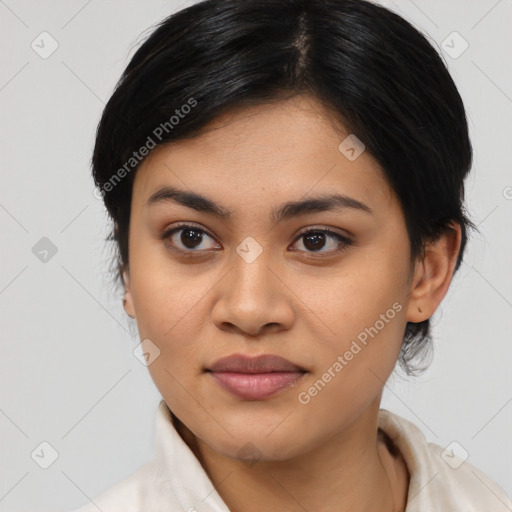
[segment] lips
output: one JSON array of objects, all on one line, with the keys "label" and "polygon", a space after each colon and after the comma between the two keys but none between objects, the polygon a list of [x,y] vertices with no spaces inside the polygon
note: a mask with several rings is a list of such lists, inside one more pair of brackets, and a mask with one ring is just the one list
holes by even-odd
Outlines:
[{"label": "lips", "polygon": [[255,357],[251,357],[235,354],[234,355],[223,358],[214,363],[208,370],[214,372],[228,372],[253,373],[288,372],[304,372],[304,369],[279,356],[271,355],[263,355]]},{"label": "lips", "polygon": [[256,357],[249,357],[238,354],[217,360],[207,371],[212,377],[223,389],[240,398],[251,400],[261,400],[275,395],[296,384],[305,374],[306,370],[281,357],[273,355],[264,355]]}]

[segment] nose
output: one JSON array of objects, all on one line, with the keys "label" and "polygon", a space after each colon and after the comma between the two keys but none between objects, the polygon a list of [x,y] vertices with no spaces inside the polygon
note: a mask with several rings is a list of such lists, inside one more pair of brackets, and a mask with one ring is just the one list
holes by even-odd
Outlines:
[{"label": "nose", "polygon": [[218,296],[212,311],[212,320],[219,329],[231,332],[236,332],[255,337],[274,332],[290,329],[293,324],[295,314],[292,301],[293,293],[287,285],[283,269],[272,263],[264,251],[253,262],[246,261],[237,254],[234,258],[233,266],[224,278],[219,282],[217,290]]}]

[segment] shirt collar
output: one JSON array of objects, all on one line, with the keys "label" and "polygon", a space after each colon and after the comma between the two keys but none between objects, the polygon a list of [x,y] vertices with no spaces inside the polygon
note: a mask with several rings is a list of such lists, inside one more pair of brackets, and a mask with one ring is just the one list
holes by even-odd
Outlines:
[{"label": "shirt collar", "polygon": [[[213,512],[229,512],[227,506],[217,492],[211,480],[195,455],[179,434],[175,427],[172,414],[163,398],[158,405],[156,424],[156,452],[161,472],[159,476],[172,491],[185,511],[195,511],[207,510]],[[391,439],[401,453],[406,463],[410,476],[410,480],[408,492],[407,511],[425,510],[429,505],[428,494],[421,494],[421,490],[436,473],[434,468],[428,464],[427,443],[423,433],[412,423],[385,409],[379,409],[378,425]]]},{"label": "shirt collar", "polygon": [[206,510],[213,512],[230,512],[218,493],[196,456],[180,436],[173,423],[171,412],[163,398],[158,405],[156,421],[156,453],[161,472],[159,477],[165,480],[165,485],[171,487],[173,493],[180,503],[184,510],[192,512]]},{"label": "shirt collar", "polygon": [[432,502],[430,493],[424,491],[432,479],[439,473],[431,459],[427,441],[422,431],[411,422],[385,409],[379,409],[378,425],[391,439],[400,452],[407,466],[410,477],[407,502],[406,512],[416,512],[436,509],[436,505]]}]

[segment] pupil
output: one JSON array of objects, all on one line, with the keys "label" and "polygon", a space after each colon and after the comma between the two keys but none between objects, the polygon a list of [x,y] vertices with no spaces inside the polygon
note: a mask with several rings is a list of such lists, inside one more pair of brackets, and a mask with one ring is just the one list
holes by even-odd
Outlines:
[{"label": "pupil", "polygon": [[[199,230],[189,229],[182,230],[181,241],[187,248],[195,247],[199,244],[196,243],[202,241],[202,234]],[[325,242],[325,234],[321,233],[313,233],[305,236],[304,244],[308,250],[317,250],[321,248]]]},{"label": "pupil", "polygon": [[199,244],[202,239],[202,235],[200,231],[192,229],[183,229],[181,237],[181,242],[188,248],[195,247],[194,243],[199,241]]},{"label": "pupil", "polygon": [[[309,234],[305,237],[304,244],[305,245],[307,249],[314,250],[320,249],[325,240],[325,234],[321,233],[312,233],[314,234]],[[308,244],[308,241],[313,241],[312,244]],[[307,245],[311,245],[310,247]]]}]

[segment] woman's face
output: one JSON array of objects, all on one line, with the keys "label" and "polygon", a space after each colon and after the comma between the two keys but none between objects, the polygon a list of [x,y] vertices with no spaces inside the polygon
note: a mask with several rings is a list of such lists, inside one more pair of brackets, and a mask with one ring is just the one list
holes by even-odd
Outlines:
[{"label": "woman's face", "polygon": [[[267,460],[284,460],[314,449],[372,411],[377,411],[384,383],[396,364],[408,319],[413,319],[409,302],[409,243],[402,211],[377,162],[350,139],[348,135],[314,99],[301,96],[276,104],[237,110],[216,119],[200,137],[157,147],[139,167],[134,181],[129,236],[129,271],[127,275],[127,312],[136,318],[143,347],[150,354],[148,367],[154,382],[171,410],[201,442],[222,455],[243,458],[248,450]],[[268,375],[269,367],[259,368],[252,376],[229,367],[225,373],[209,371],[219,359],[235,354],[247,356],[278,355],[298,368],[271,367],[283,371]],[[153,196],[166,187],[209,199],[190,201],[187,206],[163,193]],[[300,203],[336,195],[351,198],[343,201],[282,209],[286,203]],[[182,222],[193,226],[168,233]],[[314,233],[302,235],[310,227]]]}]

